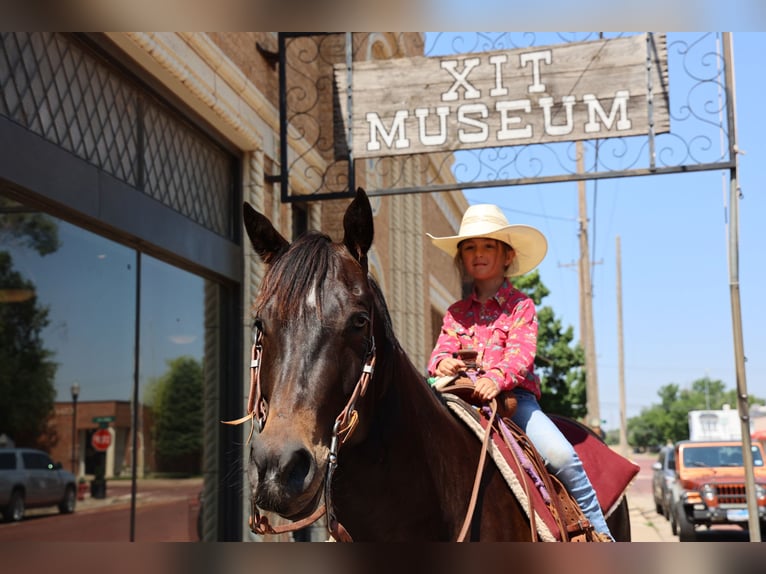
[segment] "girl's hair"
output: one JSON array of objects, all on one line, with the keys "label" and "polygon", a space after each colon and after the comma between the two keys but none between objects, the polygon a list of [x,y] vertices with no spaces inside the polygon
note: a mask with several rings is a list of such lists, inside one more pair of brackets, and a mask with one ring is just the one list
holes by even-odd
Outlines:
[{"label": "girl's hair", "polygon": [[[471,278],[465,269],[462,260],[462,246],[465,240],[458,243],[458,248],[455,256],[453,260],[453,263],[458,272],[460,279],[462,283],[470,282]],[[513,250],[512,246],[502,241],[495,239],[491,239],[506,249],[506,253]]]}]

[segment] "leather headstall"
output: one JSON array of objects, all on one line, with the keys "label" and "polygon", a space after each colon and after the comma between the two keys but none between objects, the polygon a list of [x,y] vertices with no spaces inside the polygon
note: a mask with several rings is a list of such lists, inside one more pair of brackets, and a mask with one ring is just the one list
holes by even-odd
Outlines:
[{"label": "leather headstall", "polygon": [[[361,374],[346,404],[334,422],[324,485],[324,494],[325,502],[306,518],[289,524],[271,526],[267,517],[261,515],[254,500],[251,503],[250,529],[257,535],[278,534],[298,530],[314,522],[326,513],[328,530],[335,541],[350,542],[352,538],[336,518],[332,504],[331,489],[332,477],[338,465],[338,448],[349,439],[358,424],[359,416],[356,406],[357,400],[365,395],[369,382],[373,376],[376,359],[376,348],[371,314],[370,325],[370,337]],[[260,380],[260,368],[263,349],[261,341],[263,333],[257,320],[253,327],[253,342],[251,350],[250,383],[247,410],[247,415],[235,420],[220,422],[230,425],[239,425],[251,420],[251,427],[247,442],[251,441],[257,424],[259,434],[263,430],[268,414],[268,403],[262,396]]]}]

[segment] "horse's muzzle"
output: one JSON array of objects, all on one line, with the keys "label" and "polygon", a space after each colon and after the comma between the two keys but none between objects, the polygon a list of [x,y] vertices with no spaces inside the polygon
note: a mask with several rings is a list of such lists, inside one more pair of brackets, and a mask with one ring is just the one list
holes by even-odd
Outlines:
[{"label": "horse's muzzle", "polygon": [[317,471],[317,463],[310,450],[299,441],[287,441],[270,448],[268,442],[257,439],[253,441],[249,473],[252,491],[257,506],[262,509],[275,512],[286,518],[297,519],[309,514],[313,511],[321,489],[322,480]]}]

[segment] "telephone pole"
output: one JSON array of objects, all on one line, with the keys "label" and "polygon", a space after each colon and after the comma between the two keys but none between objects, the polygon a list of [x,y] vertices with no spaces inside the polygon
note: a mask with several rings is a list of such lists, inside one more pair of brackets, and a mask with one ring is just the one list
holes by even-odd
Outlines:
[{"label": "telephone pole", "polygon": [[[588,239],[588,224],[586,204],[586,183],[583,179],[578,184],[578,197],[580,228],[579,233],[580,255],[580,292],[581,314],[581,335],[585,352],[587,424],[592,425],[596,421],[601,424],[595,348],[595,341],[593,325],[591,267],[589,258]],[[577,159],[577,170],[579,174],[584,174],[584,154],[582,142],[578,141],[576,145]]]},{"label": "telephone pole", "polygon": [[622,295],[621,262],[621,245],[619,234],[616,238],[616,282],[617,296],[618,362],[619,399],[620,403],[619,410],[620,417],[619,438],[619,450],[624,455],[628,455],[626,410],[626,399],[624,375],[624,355],[623,332]]}]

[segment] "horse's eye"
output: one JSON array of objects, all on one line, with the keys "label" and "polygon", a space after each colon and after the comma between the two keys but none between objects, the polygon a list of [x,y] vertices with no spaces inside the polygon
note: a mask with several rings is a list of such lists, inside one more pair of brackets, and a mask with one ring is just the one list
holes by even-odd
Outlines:
[{"label": "horse's eye", "polygon": [[357,313],[352,317],[351,324],[354,328],[359,329],[366,327],[369,322],[369,317],[367,313]]}]

